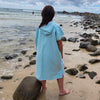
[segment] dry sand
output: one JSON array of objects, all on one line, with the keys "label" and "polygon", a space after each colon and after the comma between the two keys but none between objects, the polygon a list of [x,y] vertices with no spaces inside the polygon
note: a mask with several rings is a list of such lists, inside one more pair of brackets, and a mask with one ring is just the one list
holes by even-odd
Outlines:
[{"label": "dry sand", "polygon": [[[84,79],[78,78],[75,76],[71,76],[66,73],[65,72],[64,81],[64,87],[70,90],[70,94],[64,96],[60,96],[57,94],[59,94],[57,82],[56,80],[47,81],[48,88],[45,94],[41,94],[38,100],[100,100],[100,85],[96,84],[95,82],[100,79],[100,70],[99,72],[100,67],[100,63],[94,64],[92,65],[88,63],[89,59],[96,58],[100,58],[99,56],[97,57],[92,57],[89,55],[88,54],[92,52],[87,52],[87,51],[82,49],[79,51],[71,51],[74,49],[78,49],[79,47],[79,42],[74,43],[66,41],[67,42],[63,42],[64,53],[70,53],[72,54],[70,55],[66,55],[64,54],[64,59],[63,57],[64,64],[67,68],[67,69],[71,68],[75,68],[80,64],[87,64],[88,68],[87,71],[93,71],[97,72],[97,76],[92,79],[90,79],[88,75],[84,75],[87,77]],[[24,61],[20,62],[17,61],[17,59],[12,60],[5,64],[5,66],[11,66],[21,65],[23,66],[16,70],[15,71],[13,67],[14,75],[13,79],[9,80],[7,80],[0,82],[0,87],[5,87],[2,89],[0,89],[0,100],[13,100],[12,97],[15,90],[20,83],[26,76],[30,76],[32,72],[34,72],[33,76],[35,76],[35,65],[32,66],[28,68],[24,69],[22,68],[29,63],[28,57],[26,57],[22,55],[18,56],[24,59],[22,60]],[[85,32],[90,33],[95,31],[91,29],[90,29],[87,31],[83,30],[83,27],[82,29],[80,24],[78,27],[72,26],[73,27],[68,26],[72,24],[72,23],[67,22],[69,23],[61,23],[63,24],[62,28],[65,34],[66,38],[72,37],[76,37],[79,38],[79,33],[83,33]],[[33,52],[33,50],[29,50],[26,55],[31,55]],[[5,62],[1,62],[2,66]],[[18,63],[15,64],[14,62],[18,62]],[[36,59],[35,57],[32,59]],[[97,47],[100,48],[100,46]],[[77,73],[80,74],[80,73],[81,72]],[[13,65],[12,64],[13,62]]]}]

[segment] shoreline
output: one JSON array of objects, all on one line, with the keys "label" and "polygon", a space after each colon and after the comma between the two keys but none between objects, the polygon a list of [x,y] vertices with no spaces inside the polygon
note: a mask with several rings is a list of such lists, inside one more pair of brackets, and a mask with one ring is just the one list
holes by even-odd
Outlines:
[{"label": "shoreline", "polygon": [[[93,53],[94,52],[90,52],[82,48],[79,48],[80,42],[83,42],[79,40],[81,39],[87,39],[80,36],[80,35],[84,36],[83,33],[91,34],[94,33],[100,37],[100,36],[96,30],[98,28],[94,28],[95,26],[92,28],[88,25],[83,26],[84,22],[85,24],[91,22],[93,21],[90,21],[88,22],[88,19],[86,19],[82,22],[76,22],[78,23],[73,22],[65,23],[60,23],[58,24],[62,24],[62,28],[65,34],[64,33],[64,37],[66,37],[67,41],[64,41],[63,44],[64,56],[63,60],[64,62],[64,66],[68,68],[66,69],[65,70],[65,71],[71,68],[74,68],[78,70],[78,74],[74,76],[67,73],[65,73],[64,80],[64,84],[66,89],[67,87],[70,91],[70,94],[66,95],[62,97],[59,97],[58,92],[58,88],[56,80],[47,81],[47,85],[49,86],[46,92],[46,94],[41,94],[38,100],[67,100],[65,99],[74,100],[90,100],[88,99],[94,100],[98,100],[100,97],[100,88],[99,84],[96,84],[96,81],[100,80],[100,74],[99,70],[100,62],[94,64],[90,64],[89,61],[90,59],[94,58],[99,59],[100,56],[92,56],[88,55]],[[8,74],[13,74],[12,77],[13,75],[12,79],[8,80],[2,80],[2,82],[0,82],[0,87],[3,87],[3,89],[0,89],[0,100],[3,100],[5,98],[4,100],[12,100],[12,96],[15,90],[20,83],[23,79],[24,77],[29,76],[35,76],[35,64],[32,64],[31,66],[30,62],[36,60],[36,56],[32,54],[36,51],[32,49],[30,50],[26,50],[26,54],[24,51],[25,54],[21,53],[19,56],[14,59],[10,60],[4,60],[4,62],[1,62],[1,65],[6,66],[5,69],[6,72],[7,68],[11,67],[12,71],[13,72],[9,72],[8,70]],[[77,67],[78,65],[82,65],[85,64],[89,68],[85,71],[89,71],[89,72],[93,71],[97,73],[97,75],[92,79],[90,78],[88,74],[84,74],[85,78],[80,78],[76,76],[80,76],[78,75],[83,74],[83,71],[79,71]],[[78,51],[73,51],[73,49],[81,49]],[[98,45],[94,47],[100,48],[100,45]],[[94,35],[92,36],[95,40],[99,40],[94,37]],[[19,58],[22,58],[22,61],[18,61]],[[75,38],[79,38],[77,39],[75,41]],[[71,40],[68,38],[72,38]],[[82,41],[84,42],[86,40]],[[88,36],[87,34],[86,37]]]}]

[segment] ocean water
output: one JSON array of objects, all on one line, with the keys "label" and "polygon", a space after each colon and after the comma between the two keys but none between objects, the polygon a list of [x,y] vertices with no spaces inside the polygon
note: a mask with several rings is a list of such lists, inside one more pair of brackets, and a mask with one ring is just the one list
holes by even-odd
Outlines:
[{"label": "ocean water", "polygon": [[[4,8],[0,8],[0,58],[2,58],[6,55],[15,53],[19,53],[21,50],[26,49],[30,49],[34,47],[34,34],[38,25],[40,24],[41,20],[41,11],[35,10],[33,15],[32,12],[34,10],[24,9],[12,9]],[[56,22],[59,24],[64,22],[73,21],[77,21],[81,19],[81,17],[77,16],[78,17],[74,16],[67,15],[61,14],[56,14],[54,20]]]}]

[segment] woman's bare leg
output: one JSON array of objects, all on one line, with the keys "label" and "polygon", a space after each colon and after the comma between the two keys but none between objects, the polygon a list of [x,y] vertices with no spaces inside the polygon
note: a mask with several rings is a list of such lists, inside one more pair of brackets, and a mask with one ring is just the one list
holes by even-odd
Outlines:
[{"label": "woman's bare leg", "polygon": [[46,80],[42,80],[44,81],[41,81],[42,85],[42,92],[44,93],[45,92],[47,88],[46,84]]},{"label": "woman's bare leg", "polygon": [[57,79],[59,90],[59,95],[64,95],[69,93],[69,90],[65,89],[64,88],[63,82],[64,80],[64,75],[62,78],[58,79]]}]

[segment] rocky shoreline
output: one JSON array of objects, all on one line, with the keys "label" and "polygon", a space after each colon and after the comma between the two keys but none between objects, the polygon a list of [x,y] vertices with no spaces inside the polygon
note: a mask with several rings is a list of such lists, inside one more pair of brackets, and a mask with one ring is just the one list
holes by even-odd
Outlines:
[{"label": "rocky shoreline", "polygon": [[[81,51],[79,50],[84,49],[88,52],[94,52],[88,55],[93,56],[100,56],[100,48],[97,48],[98,45],[100,45],[100,15],[94,14],[90,14],[92,13],[86,14],[84,12],[83,16],[84,14],[84,18],[82,22],[78,22],[77,22],[73,24],[77,26],[75,27],[77,27],[79,23],[81,23],[81,26],[82,24],[84,30],[92,29],[95,30],[95,33],[88,33],[90,34],[86,33],[80,34],[80,37],[82,37],[82,39],[77,38],[73,38],[71,37],[67,39],[65,38],[67,37],[62,37],[62,41],[67,41],[75,43],[76,42],[80,42],[79,45],[79,49],[74,49],[71,51]],[[79,75],[80,76],[75,76],[81,78],[86,78],[85,75],[86,74],[88,74],[91,79],[93,79],[97,74],[96,72],[92,71],[93,72],[85,71],[86,70],[89,68],[85,65],[87,64],[82,64],[84,65],[78,65],[77,68],[73,68],[66,70],[67,73],[71,75],[77,75],[79,71],[83,71],[84,72]],[[90,59],[88,62],[91,64],[100,63],[100,59],[94,58],[95,59]],[[99,80],[95,83],[100,84],[99,82],[100,80]],[[68,55],[70,54],[66,53],[64,53]],[[75,13],[71,13],[69,14],[73,14]],[[61,12],[64,13],[66,12]]]},{"label": "rocky shoreline", "polygon": [[[87,17],[88,15],[89,17],[93,16],[94,19],[94,15],[96,17],[98,17],[99,14],[87,12],[71,12],[63,11],[59,11],[56,13],[61,14],[74,15],[83,16]],[[100,18],[100,17],[99,16],[99,18]]]},{"label": "rocky shoreline", "polygon": [[[97,68],[98,68],[100,64],[100,25],[100,16],[92,15],[85,15],[83,20],[78,22],[74,22],[68,23],[68,26],[69,28],[73,28],[73,32],[72,29],[71,30],[69,36],[66,33],[62,38],[62,39],[64,47],[64,57],[65,73],[66,71],[65,79],[66,77],[68,78],[64,80],[66,81],[67,80],[66,85],[67,84],[71,83],[72,85],[76,82],[72,81],[74,79],[80,81],[80,79],[85,79],[82,81],[86,81],[87,82],[90,78],[96,84],[100,84],[100,76],[99,72]],[[14,91],[13,91],[7,96],[8,95],[4,92],[9,90],[10,89],[3,85],[4,84],[10,83],[14,86],[12,90],[15,90],[20,82],[23,78],[24,77],[28,75],[33,76],[35,76],[35,69],[33,72],[33,66],[35,66],[36,62],[36,51],[32,50],[21,50],[19,56],[18,54],[6,55],[3,60],[4,60],[3,63],[6,62],[8,63],[9,61],[9,66],[13,66],[14,71],[3,73],[0,77],[0,88],[1,92],[0,93],[2,96],[0,96],[0,99],[5,98],[5,100],[11,100],[12,94],[13,96]],[[69,30],[66,30],[66,23],[59,23],[62,28],[63,28],[64,32],[69,32]],[[90,68],[90,66],[95,66],[95,65],[98,67],[96,68]],[[78,33],[76,29],[78,28],[79,26],[81,30],[77,29],[80,31]],[[39,100],[42,100],[42,99],[40,99],[45,97],[44,96],[41,97],[41,95]],[[84,100],[80,98],[82,97],[78,97],[79,99],[76,99],[79,100]],[[72,91],[73,88],[68,85]],[[73,56],[77,57],[77,59],[73,59],[74,57]],[[57,86],[53,84],[52,86]],[[70,96],[72,95],[69,95],[69,98],[71,98]],[[47,100],[48,99],[46,99],[43,99],[43,100]],[[56,99],[51,99],[53,100],[55,100]],[[73,62],[74,60],[74,63],[71,63]],[[14,63],[13,64],[13,65],[10,64]],[[50,89],[53,90],[53,88]],[[92,31],[94,32],[89,32]],[[73,35],[75,34],[76,36]],[[97,65],[95,64],[99,64]],[[21,74],[20,72],[21,70]],[[22,74],[22,78],[21,76]],[[49,82],[48,84],[50,84]],[[62,98],[61,100],[63,100]],[[69,99],[71,100],[73,99]],[[84,31],[81,31],[82,30]],[[80,57],[81,56],[83,57]],[[85,57],[87,58],[84,58]],[[78,59],[80,60],[77,60]],[[69,67],[70,66],[72,67]],[[97,70],[94,70],[95,69]],[[16,85],[17,83],[17,86]],[[7,99],[8,98],[10,99]]]}]

